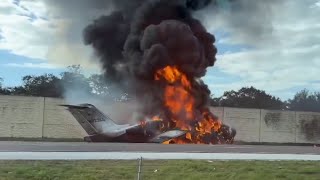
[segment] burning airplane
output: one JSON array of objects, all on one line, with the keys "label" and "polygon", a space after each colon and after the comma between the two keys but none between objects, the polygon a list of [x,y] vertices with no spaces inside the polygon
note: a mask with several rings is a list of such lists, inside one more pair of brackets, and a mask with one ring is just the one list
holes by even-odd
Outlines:
[{"label": "burning airplane", "polygon": [[[158,117],[153,117],[153,118],[134,125],[128,124],[122,124],[120,125],[116,123],[110,117],[99,110],[92,104],[82,104],[78,105],[60,105],[67,107],[70,112],[75,118],[85,131],[87,132],[88,136],[84,137],[85,142],[120,142],[143,143],[164,143],[162,144],[178,143],[183,139],[187,138],[191,135],[189,131],[178,128],[169,129],[165,128],[165,123]],[[232,143],[235,135],[235,130],[224,125],[216,133],[211,135],[211,137],[207,139],[206,143]]]},{"label": "burning airplane", "polygon": [[[178,134],[168,136],[162,143],[175,143],[182,144],[186,143],[203,144],[232,143],[236,131],[223,124],[209,110],[209,101],[210,91],[205,83],[201,79],[206,73],[208,67],[215,66],[217,50],[214,44],[216,38],[207,31],[200,21],[193,17],[193,12],[205,7],[210,4],[211,0],[138,0],[132,1],[116,0],[111,2],[114,10],[111,14],[98,18],[84,29],[84,43],[93,47],[103,69],[106,79],[128,94],[141,104],[139,111],[141,118],[137,120],[137,126],[119,126],[113,123],[110,118],[101,115],[105,129],[96,129],[93,134],[89,133],[91,140],[98,134],[102,134],[106,137],[128,141],[136,141],[131,139],[135,133],[143,136],[137,141],[148,141],[166,132],[170,133],[173,129]],[[69,109],[80,123],[83,122],[74,113],[89,113],[92,109],[95,113],[102,114],[93,106],[69,106]],[[95,122],[95,118],[85,117],[95,129],[100,122]]]}]

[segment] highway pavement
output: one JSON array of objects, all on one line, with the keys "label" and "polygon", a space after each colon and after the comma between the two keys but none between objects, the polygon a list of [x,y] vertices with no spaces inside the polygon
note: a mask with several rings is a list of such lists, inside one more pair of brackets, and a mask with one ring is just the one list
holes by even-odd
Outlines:
[{"label": "highway pavement", "polygon": [[133,143],[97,143],[75,142],[29,142],[7,141],[0,141],[0,152],[138,152],[142,152],[149,153],[147,152],[158,153],[224,153],[265,154],[292,154],[315,155],[320,155],[320,147],[310,146],[279,146],[257,145],[196,145],[192,144],[182,145],[170,144],[172,145],[154,144],[145,144],[141,143],[137,144]]}]

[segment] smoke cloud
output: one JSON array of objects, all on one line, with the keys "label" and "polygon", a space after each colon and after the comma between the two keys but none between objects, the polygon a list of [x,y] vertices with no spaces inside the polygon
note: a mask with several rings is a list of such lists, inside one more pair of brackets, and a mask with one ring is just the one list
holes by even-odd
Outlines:
[{"label": "smoke cloud", "polygon": [[[50,16],[49,18],[55,21],[55,26],[58,30],[57,38],[49,49],[48,59],[55,63],[62,64],[69,63],[67,65],[80,63],[87,68],[97,61],[92,61],[93,57],[90,48],[85,47],[81,39],[84,28],[96,18],[95,26],[101,26],[103,22],[106,23],[108,18],[119,18],[126,21],[121,23],[113,24],[109,24],[109,26],[116,25],[117,30],[128,31],[130,25],[133,19],[137,19],[134,15],[141,6],[151,0],[72,0],[68,1],[60,0],[53,1],[47,0],[42,0],[46,3],[47,10]],[[239,43],[244,41],[248,44],[255,46],[263,46],[264,43],[271,42],[275,42],[272,35],[273,29],[273,21],[275,16],[279,16],[287,1],[278,1],[274,0],[266,1],[256,0],[258,1],[244,0],[175,0],[171,2],[167,1],[171,4],[184,4],[183,6],[192,11],[194,16],[202,21],[207,29],[212,32],[222,30],[227,31],[234,36],[224,40],[230,43]],[[123,33],[118,32],[118,36],[108,38],[113,38],[113,42],[120,42],[124,40]],[[119,57],[118,52],[112,53],[105,53],[109,56]],[[152,0],[153,4],[160,0]],[[103,44],[99,44],[99,48],[103,48]],[[99,29],[93,27],[94,23],[90,28]],[[118,68],[123,67],[119,64]]]},{"label": "smoke cloud", "polygon": [[52,42],[49,47],[47,57],[51,63],[66,66],[75,64],[79,64],[87,69],[92,70],[100,70],[99,65],[96,61],[91,60],[96,58],[93,55],[92,49],[88,48],[83,44],[82,33],[83,29],[93,20],[99,17],[104,14],[109,14],[114,8],[110,1],[100,0],[57,0],[53,1],[49,0],[43,0],[47,8],[48,18],[53,25],[52,25],[55,30],[55,36],[51,40]]},{"label": "smoke cloud", "polygon": [[[229,0],[132,0],[95,0],[91,1],[81,0],[61,1],[63,0],[51,1],[47,0],[46,2],[52,14],[58,14],[65,19],[56,25],[64,27],[61,33],[61,41],[52,49],[53,55],[59,54],[59,48],[81,63],[97,62],[105,74],[106,79],[115,83],[120,89],[139,98],[145,106],[144,113],[154,113],[152,109],[158,109],[161,105],[161,96],[163,96],[163,85],[155,84],[152,81],[155,71],[166,66],[177,66],[191,81],[193,87],[192,94],[196,97],[198,109],[207,105],[210,92],[207,86],[200,80],[206,73],[208,67],[214,66],[216,59],[215,37],[208,32],[223,26],[228,27],[229,31],[239,32],[239,38],[248,38],[248,41],[257,42],[267,34],[272,32],[272,13],[280,3],[273,0],[269,1]],[[91,46],[96,56],[98,61],[82,60],[83,52],[90,53],[81,43],[78,38],[82,35],[84,44]],[[73,47],[71,50],[65,47]]]},{"label": "smoke cloud", "polygon": [[131,94],[140,99],[145,106],[141,109],[147,114],[155,114],[157,110],[162,109],[163,99],[164,84],[156,84],[152,81],[156,71],[167,66],[175,66],[190,78],[194,88],[192,93],[198,101],[196,104],[200,108],[207,105],[207,101],[210,94],[208,87],[201,81],[197,80],[205,75],[207,67],[213,66],[216,60],[215,56],[217,51],[214,45],[215,38],[212,34],[208,33],[200,21],[192,17],[192,11],[206,7],[212,1],[204,0],[181,0],[177,1],[167,0],[153,0],[151,1],[137,1],[128,4],[123,1],[116,1],[114,10],[110,15],[100,17],[84,29],[84,41],[86,45],[91,45],[95,50],[96,54],[99,58],[105,73],[106,78],[110,79],[117,83]]}]

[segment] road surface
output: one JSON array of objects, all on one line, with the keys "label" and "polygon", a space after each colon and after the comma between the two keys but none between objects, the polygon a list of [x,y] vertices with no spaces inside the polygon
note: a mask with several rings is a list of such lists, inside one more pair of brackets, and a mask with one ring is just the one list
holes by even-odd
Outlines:
[{"label": "road surface", "polygon": [[185,145],[173,145],[151,144],[140,144],[118,143],[96,143],[74,142],[22,142],[4,141],[0,141],[0,152],[142,152],[165,153],[163,152],[172,153],[234,153],[257,154],[292,154],[315,155],[320,155],[320,147],[308,146],[278,146],[256,145],[195,145],[191,144]]}]

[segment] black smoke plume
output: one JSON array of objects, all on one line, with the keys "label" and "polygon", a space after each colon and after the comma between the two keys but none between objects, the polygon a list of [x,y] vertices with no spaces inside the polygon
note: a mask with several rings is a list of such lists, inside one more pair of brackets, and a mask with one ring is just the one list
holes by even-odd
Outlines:
[{"label": "black smoke plume", "polygon": [[207,105],[210,92],[207,86],[199,79],[206,74],[206,69],[215,64],[217,51],[214,45],[215,37],[206,31],[205,27],[200,22],[192,16],[192,12],[203,8],[210,4],[212,0],[117,0],[113,2],[115,9],[110,15],[101,17],[97,19],[84,30],[84,41],[86,45],[91,45],[95,50],[96,54],[99,58],[105,74],[106,78],[117,84],[126,91],[137,98],[144,106],[143,110],[145,114],[151,114],[156,113],[161,109],[164,86],[153,81],[154,75],[156,71],[169,65],[178,67],[180,71],[187,75],[192,84],[192,93],[197,100],[196,104],[197,108],[201,109]]}]

